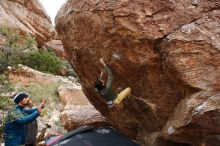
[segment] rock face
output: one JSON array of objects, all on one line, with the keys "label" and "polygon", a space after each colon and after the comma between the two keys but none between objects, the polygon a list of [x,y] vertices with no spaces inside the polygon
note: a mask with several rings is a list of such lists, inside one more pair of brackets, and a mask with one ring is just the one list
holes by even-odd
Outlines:
[{"label": "rock face", "polygon": [[72,84],[72,87],[74,87],[78,89],[82,89],[81,88],[79,85],[75,84],[72,83],[70,79],[59,76],[55,76],[51,74],[48,74],[37,71],[26,66],[20,65],[15,69],[11,69],[8,74],[8,76],[10,80],[11,81],[17,85],[28,86],[30,86],[30,84],[36,82],[41,85],[44,86],[46,86],[51,85],[56,83],[59,84],[60,82],[60,85],[67,84],[67,85]]},{"label": "rock face", "polygon": [[[156,0],[152,1],[146,0],[140,0],[136,1],[128,0],[90,0],[89,2],[85,0],[68,0],[66,4],[61,8],[56,18],[56,28],[66,51],[69,57],[69,61],[79,76],[83,86],[83,90],[89,100],[101,113],[109,118],[119,130],[136,139],[144,146],[161,145],[171,142],[175,145],[198,145],[206,143],[208,146],[208,137],[212,136],[216,140],[220,132],[219,128],[220,120],[219,114],[220,110],[220,29],[220,0],[215,0],[211,1],[205,0]],[[123,88],[130,86],[132,90],[132,94],[131,98],[124,100],[123,105],[109,111],[103,99],[94,91],[94,82],[99,75],[101,70],[101,66],[98,59],[102,57],[111,68],[114,76],[113,89]],[[148,142],[152,136],[154,140]]]},{"label": "rock face", "polygon": [[75,87],[70,84],[66,84],[64,85],[59,86],[58,90],[58,94],[61,102],[62,104],[63,106],[64,104],[64,109],[66,109],[70,108],[74,105],[75,106],[79,105],[83,106],[88,105],[90,104],[86,97],[85,96],[82,91],[81,86],[78,86],[78,89],[76,85]]},{"label": "rock face", "polygon": [[59,40],[52,40],[50,41],[45,43],[44,48],[46,50],[49,48],[53,50],[56,54],[58,56],[63,59],[66,59],[67,57],[66,52],[65,52],[61,41]]},{"label": "rock face", "polygon": [[53,27],[49,17],[46,13],[40,2],[37,0],[1,0],[0,3],[0,25],[5,26],[19,30],[24,34],[30,34],[33,36],[35,36],[39,44],[41,45],[55,37],[56,33],[54,26]]}]

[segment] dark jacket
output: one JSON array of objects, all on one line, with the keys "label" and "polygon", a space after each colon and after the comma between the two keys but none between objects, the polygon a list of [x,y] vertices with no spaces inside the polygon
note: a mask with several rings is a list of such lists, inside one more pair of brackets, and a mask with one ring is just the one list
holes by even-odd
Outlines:
[{"label": "dark jacket", "polygon": [[36,144],[36,139],[38,132],[37,120],[33,120],[35,121],[29,123],[25,125],[25,131],[26,129],[25,134],[25,142],[26,146],[28,143],[28,145],[32,144]]},{"label": "dark jacket", "polygon": [[40,114],[37,108],[31,109],[30,110],[24,109],[24,107],[18,105],[13,109],[10,111],[9,112],[6,118],[5,125],[5,146],[17,146],[25,144],[25,125],[35,120]]},{"label": "dark jacket", "polygon": [[105,68],[106,72],[107,70],[108,77],[106,87],[100,91],[102,97],[107,101],[114,100],[116,98],[117,94],[113,92],[112,88],[113,76],[111,69],[106,65]]}]

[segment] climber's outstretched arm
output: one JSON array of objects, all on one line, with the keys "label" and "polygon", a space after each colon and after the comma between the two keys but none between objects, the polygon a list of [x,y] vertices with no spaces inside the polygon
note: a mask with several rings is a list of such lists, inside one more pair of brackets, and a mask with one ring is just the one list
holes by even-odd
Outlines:
[{"label": "climber's outstretched arm", "polygon": [[102,70],[100,74],[99,80],[102,80],[103,75],[104,71]]},{"label": "climber's outstretched arm", "polygon": [[104,58],[100,58],[100,63],[104,66],[105,70],[108,74],[108,77],[106,87],[107,89],[111,89],[112,88],[113,76],[111,69],[107,66],[103,59]]}]

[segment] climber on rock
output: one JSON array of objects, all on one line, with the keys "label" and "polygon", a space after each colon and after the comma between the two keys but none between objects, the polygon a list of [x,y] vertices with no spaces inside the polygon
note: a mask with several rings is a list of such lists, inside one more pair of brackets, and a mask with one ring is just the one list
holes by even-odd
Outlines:
[{"label": "climber on rock", "polygon": [[109,108],[113,107],[115,103],[116,104],[119,104],[124,98],[128,97],[131,93],[131,89],[132,88],[128,87],[118,94],[115,93],[112,89],[113,76],[112,73],[111,69],[108,67],[102,58],[100,58],[100,63],[104,66],[105,70],[106,71],[108,75],[107,81],[106,85],[105,82],[102,80],[103,72],[102,70],[100,76],[97,80],[96,79],[95,86],[96,89],[107,102]]}]

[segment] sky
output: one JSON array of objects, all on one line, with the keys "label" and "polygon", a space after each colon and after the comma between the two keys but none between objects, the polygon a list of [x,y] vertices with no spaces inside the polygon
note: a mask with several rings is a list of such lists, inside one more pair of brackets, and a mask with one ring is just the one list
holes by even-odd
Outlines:
[{"label": "sky", "polygon": [[41,2],[47,13],[51,18],[53,24],[54,24],[54,20],[57,13],[62,5],[62,4],[66,2],[66,0],[38,0]]}]

